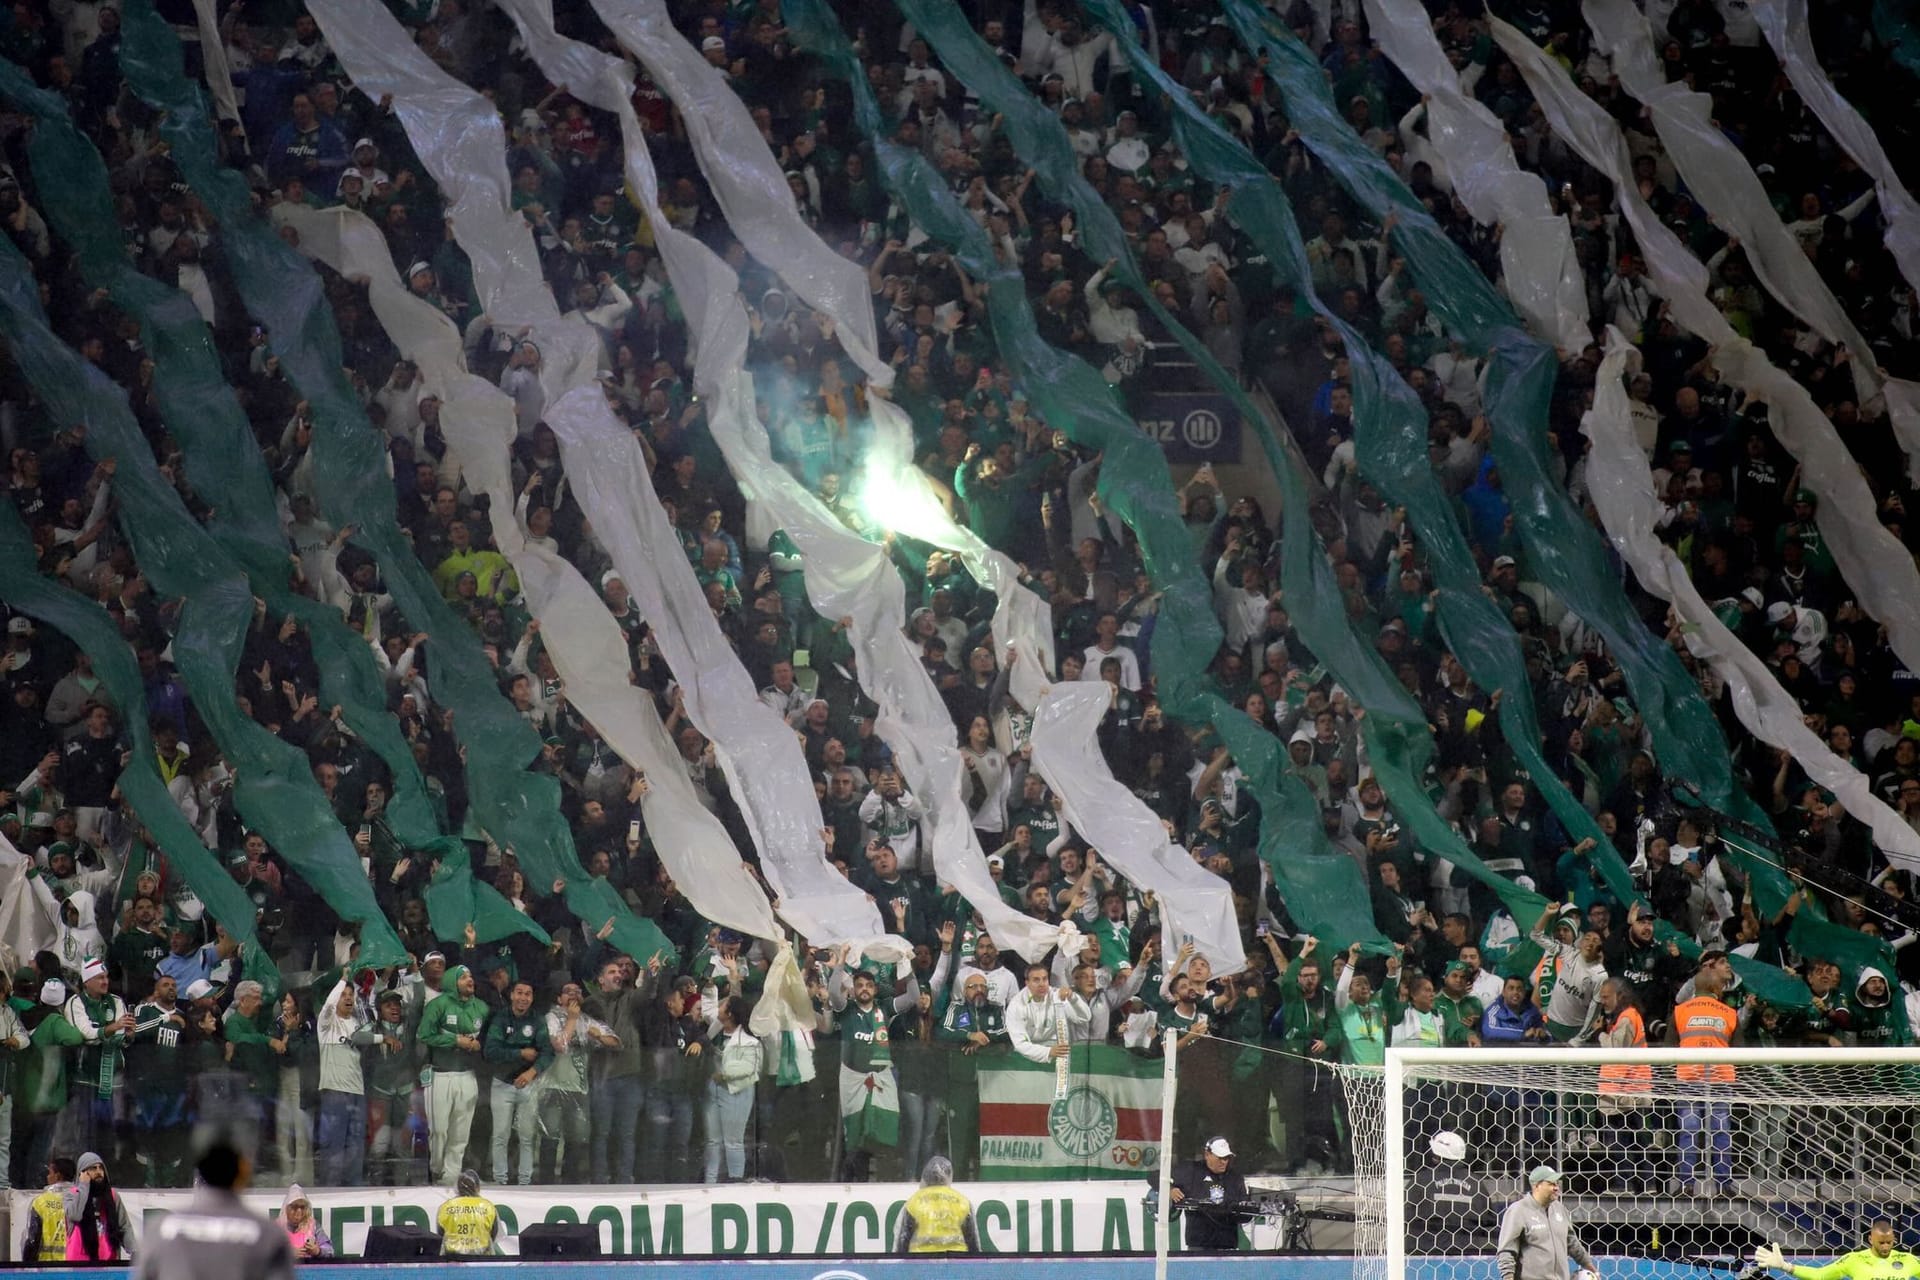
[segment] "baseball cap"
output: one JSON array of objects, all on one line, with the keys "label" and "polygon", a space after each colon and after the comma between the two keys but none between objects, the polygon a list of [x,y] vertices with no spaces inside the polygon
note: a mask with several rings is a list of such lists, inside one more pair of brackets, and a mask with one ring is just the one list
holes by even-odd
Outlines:
[{"label": "baseball cap", "polygon": [[1206,1153],[1220,1159],[1229,1159],[1233,1157],[1233,1152],[1227,1139],[1223,1137],[1216,1137],[1207,1144]]},{"label": "baseball cap", "polygon": [[724,38],[716,36],[709,36],[702,40],[701,48],[703,52],[714,50],[724,50],[726,46]]},{"label": "baseball cap", "polygon": [[1768,623],[1776,626],[1782,624],[1793,612],[1792,606],[1788,602],[1780,601],[1767,606],[1766,616]]},{"label": "baseball cap", "polygon": [[1534,1168],[1529,1175],[1528,1182],[1530,1187],[1545,1183],[1557,1183],[1561,1181],[1561,1176],[1559,1172],[1550,1166],[1542,1165]]},{"label": "baseball cap", "polygon": [[24,616],[15,616],[7,623],[7,630],[9,634],[18,635],[30,635],[34,633],[34,626],[31,620]]},{"label": "baseball cap", "polygon": [[216,987],[208,978],[197,979],[188,986],[184,994],[186,999],[191,1003],[214,995]]},{"label": "baseball cap", "polygon": [[1517,567],[1517,561],[1511,556],[1502,555],[1495,558],[1492,563],[1492,569],[1496,570],[1509,567]]}]

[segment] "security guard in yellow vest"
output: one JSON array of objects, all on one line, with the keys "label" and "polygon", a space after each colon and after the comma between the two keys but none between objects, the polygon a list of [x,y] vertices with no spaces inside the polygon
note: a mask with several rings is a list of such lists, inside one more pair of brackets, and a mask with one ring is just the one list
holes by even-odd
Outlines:
[{"label": "security guard in yellow vest", "polygon": [[65,1215],[64,1194],[76,1181],[75,1161],[62,1157],[48,1161],[46,1188],[35,1196],[31,1202],[20,1255],[24,1262],[64,1263],[66,1256],[68,1229]]},{"label": "security guard in yellow vest", "polygon": [[436,1215],[443,1242],[443,1256],[472,1257],[496,1255],[500,1252],[497,1243],[500,1217],[495,1206],[479,1194],[480,1180],[476,1171],[466,1170],[459,1175],[456,1197],[444,1202]]},{"label": "security guard in yellow vest", "polygon": [[970,1202],[952,1187],[953,1167],[945,1156],[933,1156],[924,1167],[922,1185],[906,1203],[900,1218],[895,1241],[896,1252],[904,1255],[979,1252],[979,1238]]}]

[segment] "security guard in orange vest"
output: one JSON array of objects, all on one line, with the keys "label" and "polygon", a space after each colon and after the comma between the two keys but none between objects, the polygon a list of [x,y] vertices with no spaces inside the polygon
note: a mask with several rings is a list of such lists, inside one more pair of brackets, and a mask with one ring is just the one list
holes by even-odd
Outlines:
[{"label": "security guard in orange vest", "polygon": [[953,1168],[945,1156],[933,1156],[924,1167],[922,1186],[906,1202],[899,1220],[895,1243],[896,1252],[905,1255],[952,1253],[979,1253],[980,1244],[970,1202],[952,1187]]},{"label": "security guard in orange vest", "polygon": [[[1704,1184],[1708,1146],[1712,1152],[1712,1176],[1724,1193],[1732,1187],[1732,1124],[1729,1104],[1714,1097],[1716,1086],[1730,1085],[1735,1079],[1735,1068],[1728,1062],[1713,1063],[1682,1063],[1674,1069],[1678,1084],[1696,1097],[1680,1104],[1679,1179],[1684,1184],[1693,1184],[1697,1168]],[[1705,967],[1695,977],[1695,995],[1675,1007],[1669,1033],[1682,1048],[1703,1050],[1728,1048],[1739,1027],[1737,1011],[1720,999],[1725,980],[1717,968]],[[1697,1188],[1683,1187],[1683,1193]]]},{"label": "security guard in orange vest", "polygon": [[37,1194],[30,1203],[30,1212],[19,1255],[24,1262],[65,1263],[68,1231],[64,1203],[64,1193],[75,1184],[76,1172],[74,1159],[60,1157],[48,1161],[46,1188]]}]

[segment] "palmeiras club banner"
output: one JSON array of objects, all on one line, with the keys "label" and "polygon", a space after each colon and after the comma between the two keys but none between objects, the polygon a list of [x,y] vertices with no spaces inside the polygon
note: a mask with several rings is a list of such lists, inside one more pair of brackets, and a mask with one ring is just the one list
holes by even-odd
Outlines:
[{"label": "palmeiras club banner", "polygon": [[1163,1063],[1111,1046],[1075,1046],[1065,1094],[1060,1096],[1054,1067],[1009,1054],[979,1068],[980,1176],[985,1179],[1012,1180],[1061,1178],[1139,1179],[1159,1165]]}]

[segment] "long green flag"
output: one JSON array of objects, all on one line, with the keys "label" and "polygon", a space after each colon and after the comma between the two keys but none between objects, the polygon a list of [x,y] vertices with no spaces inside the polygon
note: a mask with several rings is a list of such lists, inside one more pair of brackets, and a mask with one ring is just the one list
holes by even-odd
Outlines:
[{"label": "long green flag", "polygon": [[[1171,105],[1173,134],[1195,175],[1231,192],[1225,211],[1270,263],[1341,334],[1353,369],[1357,430],[1424,435],[1425,414],[1414,395],[1385,360],[1369,349],[1363,337],[1315,298],[1309,265],[1283,188],[1235,137],[1197,106],[1139,43],[1130,19],[1114,0],[1088,0],[1085,6],[1113,38],[1140,78],[1158,87]],[[1544,897],[1489,869],[1427,796],[1423,782],[1436,753],[1425,714],[1376,651],[1346,630],[1343,597],[1317,583],[1307,610],[1321,614],[1315,631],[1342,639],[1357,652],[1336,667],[1340,680],[1365,712],[1370,764],[1421,848],[1431,857],[1442,857],[1496,894],[1524,930],[1540,918],[1548,904]],[[1303,533],[1308,496],[1298,471],[1289,463],[1282,478],[1286,510],[1301,513],[1287,528],[1289,541]],[[1492,685],[1525,696],[1524,665],[1517,686]],[[1290,617],[1301,614],[1292,589],[1287,594]],[[1485,605],[1476,577],[1471,596]]]},{"label": "long green flag", "polygon": [[257,942],[254,905],[182,815],[159,772],[156,751],[150,732],[145,689],[135,657],[115,623],[99,605],[41,574],[32,537],[10,504],[0,504],[0,599],[61,633],[92,658],[94,670],[123,718],[131,755],[116,784],[169,863],[219,926],[242,946],[247,973],[276,990],[279,977]]},{"label": "long green flag", "polygon": [[[0,93],[37,117],[28,151],[40,204],[55,232],[72,248],[87,280],[140,322],[143,342],[154,359],[154,390],[170,430],[181,445],[189,481],[196,491],[218,498],[205,527],[246,573],[253,590],[276,615],[290,615],[307,628],[321,680],[320,693],[326,705],[341,707],[341,720],[385,762],[395,782],[384,816],[400,844],[418,856],[442,858],[455,876],[471,881],[470,863],[459,842],[443,840],[420,768],[385,704],[384,686],[366,639],[350,629],[336,609],[288,589],[288,547],[274,499],[270,473],[242,409],[225,381],[207,324],[187,295],[139,273],[124,254],[107,173],[97,152],[72,124],[61,98],[36,88],[21,69],[0,60]],[[441,937],[458,938],[470,922],[483,942],[525,931],[546,940],[544,931],[487,885],[477,885],[468,900],[474,914],[458,917],[430,910],[431,921]],[[230,758],[237,773],[259,772],[263,761]]]},{"label": "long green flag", "polygon": [[[859,60],[828,9],[817,0],[790,0],[785,11],[796,44],[819,57],[853,92],[857,126],[875,149],[881,181],[919,227],[952,249],[967,271],[986,287],[988,312],[998,349],[1047,420],[1080,443],[1104,452],[1099,487],[1102,498],[1136,533],[1148,574],[1161,595],[1153,652],[1157,689],[1170,715],[1191,725],[1212,725],[1231,752],[1261,810],[1260,855],[1280,888],[1298,925],[1332,942],[1364,941],[1378,951],[1389,947],[1374,926],[1369,898],[1352,859],[1332,848],[1325,838],[1316,801],[1303,783],[1285,773],[1277,740],[1221,697],[1206,673],[1222,641],[1208,586],[1197,572],[1197,551],[1180,516],[1160,446],[1142,433],[1097,370],[1041,340],[1018,264],[1004,262],[921,154],[893,142]],[[973,38],[958,15],[932,11],[909,16],[938,24],[956,51],[942,55],[959,76],[979,85],[992,53],[979,57],[957,37]],[[1018,86],[990,85],[998,109],[1016,112],[1027,95]]]},{"label": "long green flag", "polygon": [[446,605],[397,524],[382,435],[372,428],[343,375],[339,331],[315,270],[254,214],[250,193],[238,174],[221,166],[205,101],[183,72],[179,41],[147,0],[131,0],[124,10],[120,63],[134,94],[163,113],[160,130],[188,183],[219,219],[234,281],[251,316],[267,330],[291,380],[311,406],[316,485],[329,520],[356,528],[355,542],[374,555],[396,604],[412,626],[430,634],[436,697],[454,710],[454,731],[465,753],[471,806],[480,827],[519,859],[534,894],[563,881],[568,908],[588,926],[614,922],[613,943],[638,959],[674,955],[674,947],[651,921],[632,914],[609,882],[586,875],[559,804],[558,782],[524,767],[540,752],[538,737],[505,699],[477,637]]},{"label": "long green flag", "polygon": [[29,385],[59,421],[84,424],[89,455],[116,464],[111,486],[140,565],[160,595],[184,601],[171,653],[196,707],[235,772],[233,799],[243,821],[264,834],[302,877],[345,919],[361,925],[362,958],[369,964],[401,964],[406,954],[372,893],[353,847],[314,781],[306,755],[243,714],[233,692],[242,646],[253,615],[253,599],[238,567],[189,514],[177,492],[162,477],[121,390],[57,337],[44,318],[30,265],[10,241],[0,242],[0,330]]}]

